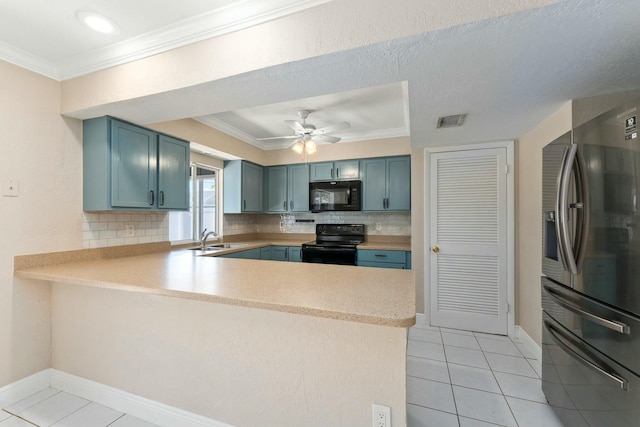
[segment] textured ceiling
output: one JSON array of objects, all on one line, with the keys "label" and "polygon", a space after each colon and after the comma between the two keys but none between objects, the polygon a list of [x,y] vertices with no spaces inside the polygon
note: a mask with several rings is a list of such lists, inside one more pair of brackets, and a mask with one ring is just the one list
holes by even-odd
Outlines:
[{"label": "textured ceiling", "polygon": [[[398,128],[397,123],[408,122],[412,145],[419,147],[519,138],[568,100],[640,88],[640,11],[636,0],[567,0],[539,8],[430,31],[420,34],[278,65],[238,74],[172,91],[112,103],[73,113],[78,118],[110,113],[139,123],[154,123],[188,117],[212,117],[251,137],[275,136],[288,131],[282,120],[294,119],[298,107],[316,109],[309,121],[319,126],[325,121],[353,120],[355,135],[360,115],[382,124],[388,118],[390,128],[375,130],[381,134]],[[366,116],[369,103],[373,108],[383,97],[364,101],[358,97],[380,88],[391,88],[386,108],[372,109],[378,116]],[[437,116],[467,113],[463,128],[435,129]],[[353,96],[341,108],[335,103],[347,91]],[[403,22],[387,22],[391,26],[402,26]],[[402,97],[403,107],[393,104]],[[309,105],[319,99],[327,103]],[[404,118],[395,117],[401,108]],[[366,133],[364,123],[360,130]],[[327,37],[336,36],[328,31]]]}]

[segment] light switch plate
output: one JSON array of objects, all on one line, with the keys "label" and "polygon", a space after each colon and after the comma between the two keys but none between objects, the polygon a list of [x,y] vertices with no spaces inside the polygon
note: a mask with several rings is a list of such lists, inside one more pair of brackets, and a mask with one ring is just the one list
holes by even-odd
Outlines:
[{"label": "light switch plate", "polygon": [[3,180],[2,185],[2,195],[6,197],[19,197],[19,182],[15,179],[11,178]]}]

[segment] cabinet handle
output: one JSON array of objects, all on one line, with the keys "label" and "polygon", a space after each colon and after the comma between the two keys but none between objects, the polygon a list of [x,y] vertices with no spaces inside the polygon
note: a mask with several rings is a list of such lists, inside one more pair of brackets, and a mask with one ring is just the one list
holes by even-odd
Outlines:
[{"label": "cabinet handle", "polygon": [[285,250],[285,257],[288,261],[288,247],[286,247]]},{"label": "cabinet handle", "polygon": [[243,200],[243,210],[246,210],[246,200]]},{"label": "cabinet handle", "polygon": [[336,176],[339,177],[340,177],[340,172],[339,168],[336,168]]},{"label": "cabinet handle", "polygon": [[290,201],[290,210],[293,210],[294,208],[294,202],[292,201]]},{"label": "cabinet handle", "polygon": [[334,178],[334,168],[332,168],[331,171],[331,178]]},{"label": "cabinet handle", "polygon": [[150,204],[151,205],[153,206],[155,201],[154,195],[154,191],[152,190],[150,190],[151,201]]},{"label": "cabinet handle", "polygon": [[387,256],[386,254],[375,254],[375,257],[384,258],[388,257]]},{"label": "cabinet handle", "polygon": [[160,206],[163,206],[165,201],[164,195],[164,191],[160,191],[159,196],[160,194]]},{"label": "cabinet handle", "polygon": [[286,212],[287,208],[287,204],[286,199],[283,203],[283,210],[285,210]]}]

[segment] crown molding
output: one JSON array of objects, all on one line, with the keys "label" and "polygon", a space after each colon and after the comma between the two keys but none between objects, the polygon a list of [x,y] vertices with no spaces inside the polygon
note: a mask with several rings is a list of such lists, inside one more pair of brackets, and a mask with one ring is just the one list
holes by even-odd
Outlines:
[{"label": "crown molding", "polygon": [[56,63],[49,62],[6,44],[0,44],[0,58],[19,66],[60,81],[69,79],[148,57],[197,42],[244,29],[286,16],[306,9],[327,3],[333,0],[245,0],[192,17],[124,41],[65,59]]},{"label": "crown molding", "polygon": [[[201,116],[193,119],[201,123],[265,151],[280,149],[285,149],[291,146],[293,142],[292,140],[283,140],[257,141],[253,136],[234,127],[212,116]],[[340,142],[350,142],[401,137],[410,136],[408,128],[402,127],[396,128],[346,134],[340,138],[342,138]]]},{"label": "crown molding", "polygon": [[0,41],[0,59],[13,64],[53,79],[58,80],[55,64],[22,50],[16,48],[6,43]]}]

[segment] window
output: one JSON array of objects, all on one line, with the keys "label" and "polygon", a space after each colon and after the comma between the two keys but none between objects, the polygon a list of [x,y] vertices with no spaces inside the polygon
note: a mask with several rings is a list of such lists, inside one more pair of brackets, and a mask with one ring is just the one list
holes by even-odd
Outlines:
[{"label": "window", "polygon": [[189,183],[190,199],[190,207],[188,212],[171,212],[169,219],[169,239],[172,241],[198,240],[200,235],[203,230],[219,232],[218,220],[219,216],[218,205],[218,180],[220,172],[218,169],[202,165],[192,164],[190,170],[190,179]]}]

